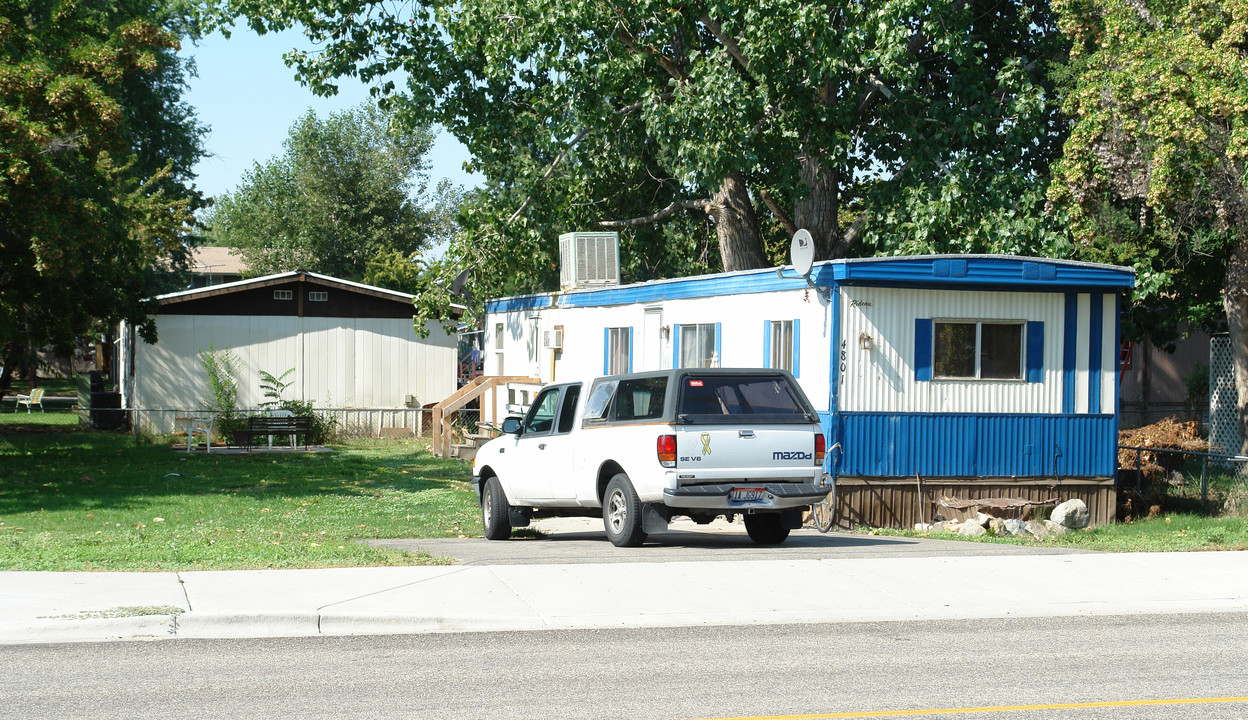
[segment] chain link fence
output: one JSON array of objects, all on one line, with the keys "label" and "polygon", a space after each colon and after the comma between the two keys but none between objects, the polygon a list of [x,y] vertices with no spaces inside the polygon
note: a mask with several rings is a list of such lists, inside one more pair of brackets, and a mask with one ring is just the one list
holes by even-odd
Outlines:
[{"label": "chain link fence", "polygon": [[[420,408],[315,408],[312,413],[328,420],[332,426],[332,437],[416,437],[429,436],[429,412]],[[110,416],[100,416],[101,410],[92,410],[88,422],[102,429],[121,429],[128,426],[136,435],[173,435],[185,430],[180,426],[179,418],[212,416],[214,412],[201,408],[143,408],[103,411],[117,414],[115,420]],[[265,408],[238,409],[238,415],[264,415]]]},{"label": "chain link fence", "polygon": [[1140,510],[1156,507],[1162,509],[1210,515],[1248,517],[1248,457],[1207,452],[1170,450],[1147,447],[1120,446],[1120,450],[1134,455],[1134,464],[1118,476],[1119,494],[1134,500]]}]

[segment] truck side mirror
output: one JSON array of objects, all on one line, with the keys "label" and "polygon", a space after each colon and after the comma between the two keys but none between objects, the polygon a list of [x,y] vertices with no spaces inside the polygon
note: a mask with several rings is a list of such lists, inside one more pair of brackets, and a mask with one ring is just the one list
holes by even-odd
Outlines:
[{"label": "truck side mirror", "polygon": [[503,433],[508,434],[519,434],[522,427],[520,418],[515,417],[509,417],[504,420],[501,428]]}]

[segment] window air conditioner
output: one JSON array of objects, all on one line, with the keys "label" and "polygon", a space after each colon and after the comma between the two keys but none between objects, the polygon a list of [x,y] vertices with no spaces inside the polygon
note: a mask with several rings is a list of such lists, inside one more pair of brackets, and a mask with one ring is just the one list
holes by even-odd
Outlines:
[{"label": "window air conditioner", "polygon": [[551,330],[543,331],[543,346],[548,349],[559,350],[563,349],[563,326],[557,325]]}]

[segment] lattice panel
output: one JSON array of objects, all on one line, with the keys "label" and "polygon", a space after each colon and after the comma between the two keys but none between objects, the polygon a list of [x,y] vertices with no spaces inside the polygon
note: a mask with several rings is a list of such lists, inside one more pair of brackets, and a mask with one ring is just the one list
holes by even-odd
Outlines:
[{"label": "lattice panel", "polygon": [[1237,399],[1231,355],[1230,339],[1226,336],[1215,336],[1210,338],[1210,392],[1209,439],[1211,452],[1238,455],[1241,443],[1238,428],[1236,403]]}]

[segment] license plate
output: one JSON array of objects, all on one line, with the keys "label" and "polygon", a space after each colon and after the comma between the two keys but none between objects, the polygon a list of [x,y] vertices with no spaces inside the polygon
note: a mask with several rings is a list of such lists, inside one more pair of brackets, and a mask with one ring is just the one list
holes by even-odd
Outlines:
[{"label": "license plate", "polygon": [[764,499],[765,488],[757,487],[735,487],[730,492],[730,500],[737,502],[759,501]]}]

